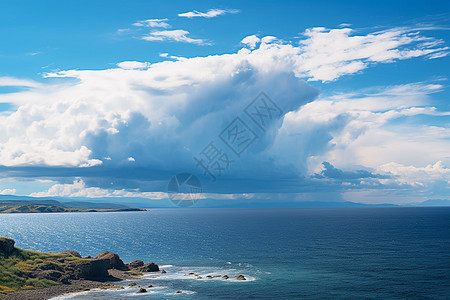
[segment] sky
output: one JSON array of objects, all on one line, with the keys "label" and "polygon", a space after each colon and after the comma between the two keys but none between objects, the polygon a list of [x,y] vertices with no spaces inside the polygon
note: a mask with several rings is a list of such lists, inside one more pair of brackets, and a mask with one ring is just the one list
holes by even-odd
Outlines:
[{"label": "sky", "polygon": [[434,199],[450,200],[450,110],[449,101],[450,5],[448,1],[257,1],[182,1],[0,1],[0,195],[89,199],[99,198],[149,201],[168,201],[167,188],[172,177],[181,173],[193,174],[202,184],[201,200],[224,203],[243,203],[250,206],[259,201],[290,203],[305,201],[348,201],[371,204],[408,204]]}]

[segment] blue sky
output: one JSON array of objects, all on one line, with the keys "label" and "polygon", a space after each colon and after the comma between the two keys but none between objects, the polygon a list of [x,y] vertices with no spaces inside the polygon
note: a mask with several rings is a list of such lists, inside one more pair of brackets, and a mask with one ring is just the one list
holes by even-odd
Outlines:
[{"label": "blue sky", "polygon": [[[145,199],[152,201],[166,199],[167,184],[172,176],[181,172],[194,173],[202,182],[206,198],[221,201],[258,201],[266,199],[286,202],[322,200],[401,204],[436,199],[449,199],[450,166],[449,48],[450,38],[449,3],[445,1],[376,1],[328,1],[317,3],[302,1],[220,1],[94,1],[11,1],[0,3],[0,146],[0,194],[58,197]],[[255,140],[237,154],[220,133],[241,122]],[[281,112],[261,128],[244,109],[254,100],[276,105]],[[228,162],[221,172],[211,164],[208,172],[197,163],[209,144],[220,150],[220,163]],[[269,100],[256,98],[263,91]]]}]

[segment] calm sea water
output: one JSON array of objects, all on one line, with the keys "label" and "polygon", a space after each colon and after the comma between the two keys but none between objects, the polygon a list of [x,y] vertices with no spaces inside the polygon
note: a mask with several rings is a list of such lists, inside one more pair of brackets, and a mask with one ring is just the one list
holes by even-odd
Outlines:
[{"label": "calm sea water", "polygon": [[[121,290],[96,291],[71,295],[72,299],[122,299],[128,296],[135,296],[142,299],[241,299],[249,298],[266,299],[369,299],[373,298],[396,299],[450,299],[450,208],[313,208],[309,209],[171,209],[142,212],[101,213],[29,214],[0,215],[0,234],[15,239],[18,247],[43,251],[77,250],[83,255],[95,255],[104,250],[116,252],[127,262],[137,259],[157,262],[168,274],[152,274],[136,281],[141,286],[153,285],[148,294],[136,294],[137,287],[127,287]],[[244,281],[204,278],[209,274],[245,275],[249,280]],[[200,281],[184,274],[195,272],[204,277]],[[184,293],[175,294],[179,289]]]}]

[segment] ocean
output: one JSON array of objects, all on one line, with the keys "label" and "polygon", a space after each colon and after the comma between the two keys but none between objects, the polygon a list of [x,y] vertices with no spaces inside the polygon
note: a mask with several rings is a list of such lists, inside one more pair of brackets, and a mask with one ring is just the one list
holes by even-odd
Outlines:
[{"label": "ocean", "polygon": [[[152,273],[133,281],[144,287],[152,284],[148,294],[135,294],[139,287],[128,287],[129,281],[123,282],[124,289],[84,292],[57,298],[60,299],[125,299],[132,296],[141,299],[429,299],[450,299],[450,208],[427,207],[356,208],[234,209],[156,209],[144,212],[28,214],[0,214],[0,235],[14,238],[16,246],[26,249],[53,252],[75,250],[84,255],[94,256],[104,250],[118,253],[126,263],[138,259],[159,264],[166,274]],[[218,278],[208,279],[207,275],[226,275],[231,279]],[[248,280],[240,281],[233,277],[242,273]],[[203,279],[185,275],[191,272],[199,274]]]}]

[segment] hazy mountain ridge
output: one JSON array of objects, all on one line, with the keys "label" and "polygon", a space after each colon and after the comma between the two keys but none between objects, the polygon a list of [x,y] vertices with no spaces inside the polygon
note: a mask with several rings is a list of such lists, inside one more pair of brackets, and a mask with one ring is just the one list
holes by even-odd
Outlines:
[{"label": "hazy mountain ridge", "polygon": [[[173,208],[176,206],[168,199],[151,200],[143,198],[128,198],[124,197],[120,198],[75,198],[53,197],[53,199],[24,196],[6,195],[0,195],[0,203],[6,201],[24,202],[26,204],[31,204],[54,205],[58,205],[65,208],[76,209],[125,209],[130,208],[130,206],[142,208]],[[265,199],[256,200],[250,203],[246,200],[225,200],[201,199],[196,203],[194,207],[230,208],[231,207],[262,207],[302,207],[306,208],[311,207],[376,207],[409,206],[450,206],[450,200],[446,199],[430,199],[422,202],[418,202],[400,205],[386,203],[380,204],[370,204],[346,201],[325,201],[321,200],[313,201],[288,202]]]},{"label": "hazy mountain ridge", "polygon": [[8,199],[8,197],[1,197],[0,200],[0,213],[39,213],[62,212],[90,212],[135,211],[143,210],[138,208],[132,208],[121,204],[107,203],[79,202],[74,201],[70,202],[62,203],[56,200],[44,199],[29,200],[29,196],[26,200],[15,197],[15,200],[2,200],[1,198]]}]

